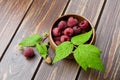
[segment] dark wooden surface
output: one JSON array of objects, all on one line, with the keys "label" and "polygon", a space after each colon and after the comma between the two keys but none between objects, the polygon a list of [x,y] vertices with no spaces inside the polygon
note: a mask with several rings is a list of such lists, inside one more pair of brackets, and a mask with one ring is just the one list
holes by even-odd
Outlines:
[{"label": "dark wooden surface", "polygon": [[15,33],[19,27],[19,25],[20,25],[22,21],[25,16],[25,15],[27,12],[32,2],[32,0],[20,0],[22,1],[18,0],[0,0],[0,45],[1,43],[0,50],[0,60],[2,56],[9,45],[11,41],[11,40],[13,37]]},{"label": "dark wooden surface", "polygon": [[[120,0],[0,0],[0,80],[120,80],[120,27]],[[53,65],[49,65],[45,63],[45,62],[37,52],[35,52],[36,56],[32,59],[28,60],[23,56],[21,51],[18,50],[18,43],[24,38],[30,35],[31,34],[36,33],[40,34],[44,32],[48,32],[51,26],[56,19],[62,15],[66,14],[70,14],[72,13],[84,16],[90,20],[95,27],[96,29],[96,41],[95,45],[99,47],[102,51],[101,58],[104,63],[105,68],[105,72],[104,73],[91,69],[87,71],[82,70],[74,60],[69,60],[65,59]],[[54,56],[54,52],[50,47],[49,51],[49,55],[53,58]]]}]

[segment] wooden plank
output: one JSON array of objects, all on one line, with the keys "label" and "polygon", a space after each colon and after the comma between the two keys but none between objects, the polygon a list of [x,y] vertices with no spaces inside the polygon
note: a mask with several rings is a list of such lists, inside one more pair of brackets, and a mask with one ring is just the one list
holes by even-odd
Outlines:
[{"label": "wooden plank", "polygon": [[[63,60],[51,66],[52,65],[48,65],[43,61],[36,76],[35,75],[35,80],[75,80],[76,77],[79,69],[79,67],[74,60],[65,60],[67,59]],[[94,0],[71,0],[68,6],[66,12],[65,10],[65,14],[70,14],[72,13],[79,14],[83,15],[89,19],[90,19],[91,22],[95,25],[97,21],[99,15],[103,4],[104,2],[104,0],[96,0],[98,1]],[[50,49],[49,54],[51,54],[53,57],[54,52]]]},{"label": "wooden plank", "polygon": [[119,27],[120,23],[120,0],[108,0],[106,3],[105,7],[103,11],[103,13],[101,17],[100,21],[98,25],[97,32],[97,37],[96,44],[102,51],[101,57],[103,62],[104,62],[105,70],[105,72],[104,73],[93,70],[89,70],[87,73],[87,75],[85,71],[81,71],[80,75],[79,76],[78,80],[82,79],[83,80],[120,80],[120,25]]},{"label": "wooden plank", "polygon": [[[24,38],[28,36],[33,33],[41,33],[50,29],[50,27],[54,21],[58,16],[60,16],[64,9],[67,3],[67,0],[66,1],[62,0],[34,0],[34,1],[24,20],[14,38],[6,52],[0,64],[0,80],[31,80],[35,72],[37,67],[39,64],[41,59],[40,55],[36,52],[35,51],[36,56],[30,60],[26,60],[26,59],[17,48],[19,42]],[[60,4],[57,4],[58,3]]]},{"label": "wooden plank", "polygon": [[73,13],[81,15],[87,18],[91,21],[94,26],[95,26],[98,18],[100,14],[101,9],[105,0],[98,1],[96,0],[71,0],[70,6],[68,7],[65,14],[67,14],[71,13],[69,14]]},{"label": "wooden plank", "polygon": [[1,44],[0,49],[0,59],[1,57],[2,56],[4,52],[12,37],[17,29],[25,14],[32,2],[32,0],[20,0],[22,1],[18,0],[0,0],[0,46]]}]

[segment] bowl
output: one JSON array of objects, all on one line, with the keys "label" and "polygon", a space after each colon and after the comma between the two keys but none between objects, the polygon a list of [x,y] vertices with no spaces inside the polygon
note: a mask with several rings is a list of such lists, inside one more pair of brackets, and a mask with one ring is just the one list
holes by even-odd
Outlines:
[{"label": "bowl", "polygon": [[[89,44],[94,44],[95,42],[95,33],[96,35],[95,30],[93,26],[90,21],[86,18],[82,16],[74,14],[66,14],[68,15],[64,15],[56,19],[55,21],[51,27],[49,32],[49,36],[50,46],[51,46],[53,50],[55,50],[57,46],[54,41],[53,39],[52,30],[61,20],[68,20],[69,17],[73,17],[77,19],[79,21],[87,20],[91,28],[93,33],[92,34],[92,35],[89,41]],[[73,54],[72,54],[68,56],[67,59],[73,59]]]}]

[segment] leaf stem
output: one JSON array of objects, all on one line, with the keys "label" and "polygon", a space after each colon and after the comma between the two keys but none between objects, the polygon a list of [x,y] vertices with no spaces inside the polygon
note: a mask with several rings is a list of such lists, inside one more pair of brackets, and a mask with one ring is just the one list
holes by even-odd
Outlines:
[{"label": "leaf stem", "polygon": [[43,43],[48,37],[48,33],[46,32],[42,34],[43,37],[41,43]]},{"label": "leaf stem", "polygon": [[74,46],[75,50],[77,47],[75,44]]},{"label": "leaf stem", "polygon": [[43,42],[49,37],[47,36],[43,38],[41,42]]}]

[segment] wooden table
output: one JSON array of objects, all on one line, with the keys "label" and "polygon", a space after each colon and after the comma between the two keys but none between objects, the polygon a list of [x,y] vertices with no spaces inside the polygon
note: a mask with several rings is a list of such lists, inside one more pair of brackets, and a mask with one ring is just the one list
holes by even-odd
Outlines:
[{"label": "wooden table", "polygon": [[[0,80],[120,80],[120,0],[0,0]],[[52,24],[56,19],[62,15],[66,14],[70,14],[72,13],[84,16],[90,20],[95,27],[96,29],[96,41],[95,45],[101,49],[102,51],[101,58],[104,63],[105,68],[105,72],[104,73],[91,69],[87,71],[85,71],[79,67],[77,63],[73,60],[69,60],[65,59],[53,65],[49,65],[45,63],[45,62],[37,52],[35,52],[36,56],[28,61],[22,54],[22,52],[17,49],[18,45],[18,43],[26,37],[27,37],[31,34],[36,33],[40,34],[44,32],[48,32]],[[50,56],[54,57],[54,52],[50,47],[49,52],[48,52]]]}]

